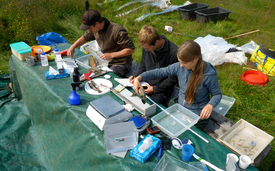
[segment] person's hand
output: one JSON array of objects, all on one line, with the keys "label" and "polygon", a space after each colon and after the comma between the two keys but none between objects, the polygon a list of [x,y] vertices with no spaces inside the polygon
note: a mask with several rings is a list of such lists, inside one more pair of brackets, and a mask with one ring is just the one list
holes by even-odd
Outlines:
[{"label": "person's hand", "polygon": [[144,89],[145,93],[151,95],[149,94],[153,94],[154,93],[153,88],[153,86],[151,86],[148,84],[144,85],[148,88]]},{"label": "person's hand", "polygon": [[112,54],[110,53],[105,53],[101,55],[100,58],[104,60],[109,61],[112,59]]},{"label": "person's hand", "polygon": [[134,82],[134,78],[135,77],[131,76],[129,78],[129,83],[133,84]]},{"label": "person's hand", "polygon": [[134,91],[138,94],[139,93],[139,89],[142,88],[143,90],[143,88],[140,83],[141,79],[142,80],[141,76],[139,76],[134,79],[133,87]]},{"label": "person's hand", "polygon": [[67,56],[70,56],[68,57],[73,58],[74,52],[75,52],[75,48],[74,48],[71,46],[67,51]]},{"label": "person's hand", "polygon": [[210,116],[212,112],[213,108],[214,107],[210,104],[207,104],[202,110],[200,116],[201,119],[208,119]]}]

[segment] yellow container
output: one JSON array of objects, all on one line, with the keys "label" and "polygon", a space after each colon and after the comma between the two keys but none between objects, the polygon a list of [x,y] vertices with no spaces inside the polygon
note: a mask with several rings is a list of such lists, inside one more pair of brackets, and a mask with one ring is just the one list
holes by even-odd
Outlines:
[{"label": "yellow container", "polygon": [[11,50],[12,52],[19,60],[24,61],[25,59],[25,57],[30,56],[31,56],[31,47],[27,44],[24,42],[18,42],[10,44]]}]

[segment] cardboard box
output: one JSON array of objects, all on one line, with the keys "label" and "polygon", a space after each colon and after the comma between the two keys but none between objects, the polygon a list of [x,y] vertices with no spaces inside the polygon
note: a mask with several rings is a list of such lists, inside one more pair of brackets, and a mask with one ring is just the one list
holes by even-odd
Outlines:
[{"label": "cardboard box", "polygon": [[254,163],[254,159],[264,150],[273,139],[274,137],[261,130],[253,125],[242,119],[240,119],[237,123],[228,130],[221,136],[216,140],[228,148],[232,151],[239,155],[247,155],[252,161],[252,163]]},{"label": "cardboard box", "polygon": [[25,57],[30,56],[31,56],[31,47],[27,44],[24,42],[18,42],[10,44],[11,50],[12,52],[19,60],[24,61],[25,59]]}]

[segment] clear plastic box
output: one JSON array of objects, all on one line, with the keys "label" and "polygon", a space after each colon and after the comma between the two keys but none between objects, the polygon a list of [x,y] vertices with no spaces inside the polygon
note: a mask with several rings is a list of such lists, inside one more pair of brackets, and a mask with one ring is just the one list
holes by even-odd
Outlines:
[{"label": "clear plastic box", "polygon": [[189,170],[192,171],[197,171],[199,169],[203,170],[201,171],[206,171],[205,167],[206,169],[206,165],[204,163],[197,161],[199,162],[189,162],[189,165],[193,167],[189,167]]},{"label": "clear plastic box", "polygon": [[90,56],[94,56],[95,58],[98,62],[98,66],[102,68],[103,67],[107,67],[109,63],[109,62],[102,59],[97,55],[93,53],[89,53],[89,54],[83,56],[76,59],[78,65],[79,65],[87,69],[89,69],[92,67],[90,66],[89,65],[89,58]]},{"label": "clear plastic box", "polygon": [[226,115],[229,110],[233,105],[235,101],[235,98],[230,97],[223,95],[222,94],[222,98],[220,102],[213,110],[218,113],[224,116]]},{"label": "clear plastic box", "polygon": [[123,122],[107,125],[104,128],[104,136],[105,146],[108,154],[111,153],[119,152],[124,151],[131,149],[133,149],[138,143],[138,132],[136,129],[134,122],[130,121],[131,122]]},{"label": "clear plastic box", "polygon": [[175,104],[151,118],[152,121],[154,125],[158,126],[163,132],[167,134],[171,137],[176,137],[183,133],[184,132],[189,128],[198,122],[199,118],[199,116],[194,113],[186,108],[179,104]]},{"label": "clear plastic box", "polygon": [[183,171],[188,170],[201,171],[205,171],[196,167],[184,162],[183,160],[180,160],[174,157],[172,157],[166,154],[164,154],[161,159],[158,163],[154,169],[154,171],[170,171],[183,170]]},{"label": "clear plastic box", "polygon": [[77,64],[87,69],[88,69],[92,68],[89,66],[89,57],[92,55],[89,54],[87,55],[85,55],[76,59]]},{"label": "clear plastic box", "polygon": [[222,135],[219,139],[223,145],[224,145],[230,149],[234,152],[239,155],[247,155],[254,163],[254,160],[265,148],[273,139],[273,138],[275,138],[268,134],[251,124],[242,119],[240,119],[234,126]]}]

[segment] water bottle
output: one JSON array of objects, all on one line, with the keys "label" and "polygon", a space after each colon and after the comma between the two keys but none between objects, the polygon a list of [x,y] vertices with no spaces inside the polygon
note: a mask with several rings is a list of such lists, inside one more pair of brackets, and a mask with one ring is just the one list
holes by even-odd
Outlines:
[{"label": "water bottle", "polygon": [[55,48],[54,53],[55,60],[56,62],[61,59],[62,59],[61,56],[61,54],[58,48]]},{"label": "water bottle", "polygon": [[57,47],[54,51],[55,61],[57,65],[58,70],[59,69],[64,68],[61,66],[63,66],[61,54],[58,48]]},{"label": "water bottle", "polygon": [[46,53],[44,51],[42,52],[40,58],[41,56],[41,62],[42,66],[48,66],[48,59]]}]

